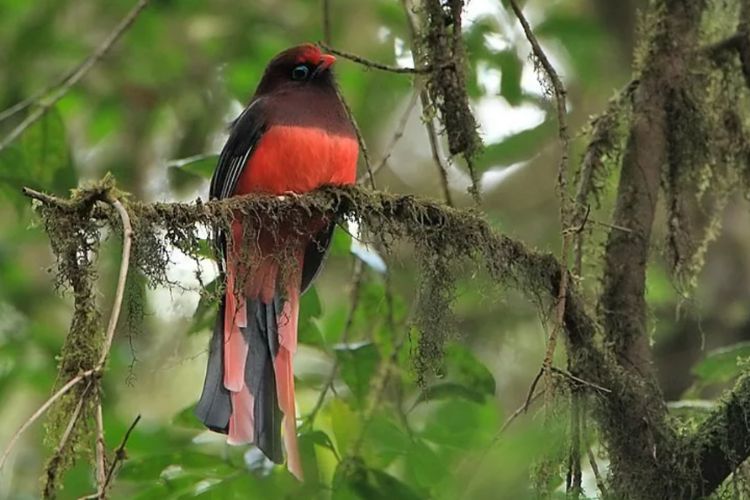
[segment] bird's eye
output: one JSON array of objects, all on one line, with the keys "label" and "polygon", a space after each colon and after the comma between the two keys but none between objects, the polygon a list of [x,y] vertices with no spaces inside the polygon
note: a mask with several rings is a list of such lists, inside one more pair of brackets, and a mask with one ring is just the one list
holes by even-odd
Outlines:
[{"label": "bird's eye", "polygon": [[293,70],[291,75],[293,80],[300,81],[307,79],[310,71],[308,65],[297,65]]}]

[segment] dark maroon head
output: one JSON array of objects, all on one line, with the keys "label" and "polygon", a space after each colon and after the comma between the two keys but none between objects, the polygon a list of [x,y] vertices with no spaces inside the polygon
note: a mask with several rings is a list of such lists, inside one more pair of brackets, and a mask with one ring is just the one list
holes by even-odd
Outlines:
[{"label": "dark maroon head", "polygon": [[255,95],[258,96],[272,92],[305,88],[306,87],[323,88],[334,90],[333,77],[331,67],[335,61],[335,57],[329,54],[323,54],[317,46],[310,44],[303,44],[286,50],[280,53],[270,61],[258,86]]}]

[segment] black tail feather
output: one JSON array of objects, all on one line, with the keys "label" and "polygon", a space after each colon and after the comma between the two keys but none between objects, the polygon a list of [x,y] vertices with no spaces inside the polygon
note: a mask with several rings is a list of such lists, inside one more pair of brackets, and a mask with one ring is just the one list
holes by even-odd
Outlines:
[{"label": "black tail feather", "polygon": [[229,392],[223,385],[224,372],[223,323],[225,302],[222,300],[218,313],[217,319],[209,347],[209,357],[202,394],[195,410],[195,414],[208,428],[217,432],[228,433],[229,417],[231,413],[231,401]]},{"label": "black tail feather", "polygon": [[281,427],[282,415],[278,402],[275,373],[273,361],[278,350],[277,307],[280,299],[276,298],[269,305],[257,300],[247,300],[248,327],[242,330],[249,347],[245,371],[245,382],[254,397],[254,427],[255,443],[268,458],[277,463],[283,463],[283,449],[281,435]]},{"label": "black tail feather", "polygon": [[[254,398],[254,430],[255,444],[269,459],[277,463],[283,463],[283,448],[281,436],[282,413],[278,403],[276,380],[273,361],[279,349],[277,316],[281,306],[281,299],[276,297],[270,304],[265,304],[258,300],[247,300],[247,328],[242,329],[243,335],[249,346],[245,369],[245,384]],[[213,334],[210,342],[208,364],[202,393],[195,411],[196,415],[210,430],[227,434],[232,407],[230,393],[224,386],[224,301],[221,301]]]}]

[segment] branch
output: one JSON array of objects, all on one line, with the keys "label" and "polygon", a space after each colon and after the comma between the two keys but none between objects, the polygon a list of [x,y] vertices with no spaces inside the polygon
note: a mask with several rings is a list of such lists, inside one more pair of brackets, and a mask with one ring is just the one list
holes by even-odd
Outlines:
[{"label": "branch", "polygon": [[[560,261],[565,270],[562,274],[557,296],[555,323],[550,331],[543,363],[548,388],[551,388],[551,371],[558,335],[563,327],[563,321],[569,276],[567,271],[572,233],[568,229],[571,225],[573,219],[567,196],[567,174],[569,159],[570,142],[567,123],[567,92],[562,81],[540,45],[522,11],[515,0],[510,0],[510,6],[522,26],[525,35],[532,48],[533,53],[536,59],[541,65],[552,86],[556,102],[556,106],[560,147],[560,159],[558,168],[557,185],[559,200],[559,216],[562,238]],[[551,398],[551,390],[546,392]],[[579,207],[579,211],[586,208]]]},{"label": "branch", "polygon": [[603,176],[604,158],[616,145],[618,121],[622,110],[632,101],[633,94],[638,85],[638,80],[633,80],[610,100],[606,109],[603,113],[593,120],[591,137],[585,151],[578,176],[578,184],[575,197],[575,217],[574,224],[581,228],[574,235],[574,275],[581,278],[582,270],[585,220],[581,220],[582,210],[588,212],[590,205],[590,197],[593,193],[596,197],[598,204],[598,195],[595,190],[595,178]]},{"label": "branch", "polygon": [[117,325],[120,313],[125,290],[129,267],[133,232],[130,218],[127,211],[120,201],[109,194],[106,199],[116,210],[121,220],[123,236],[122,254],[118,280],[116,288],[114,300],[106,333],[105,340],[97,367],[97,372],[103,369],[110,351]]},{"label": "branch", "polygon": [[325,44],[330,44],[332,41],[331,13],[330,0],[322,0],[322,25],[323,37]]},{"label": "branch", "polygon": [[[47,469],[48,478],[45,489],[45,496],[51,496],[54,492],[54,470],[62,452],[74,428],[93,384],[96,397],[100,397],[100,377],[105,366],[112,344],[121,308],[129,266],[131,246],[133,234],[130,218],[124,206],[109,191],[102,192],[100,187],[95,187],[88,193],[84,191],[77,201],[71,200],[64,200],[26,188],[23,189],[24,194],[45,204],[61,208],[70,213],[86,213],[75,209],[89,205],[98,198],[112,206],[120,216],[123,234],[123,247],[120,271],[111,314],[100,356],[95,367],[74,377],[45,402],[14,434],[0,458],[0,468],[1,470],[20,436],[58,400],[80,382],[89,379],[89,383],[83,391],[61,439],[60,443]],[[103,426],[101,420],[101,402],[97,401],[97,461],[99,465],[99,477],[103,479],[104,467],[103,450],[99,450],[103,445]]]},{"label": "branch", "polygon": [[31,425],[37,420],[59,399],[68,392],[76,385],[80,382],[92,376],[96,371],[92,369],[82,373],[70,380],[62,387],[42,404],[13,435],[7,445],[0,459],[0,471],[3,467],[18,440]]},{"label": "branch", "polygon": [[351,109],[340,90],[338,84],[335,84],[335,89],[339,99],[343,105],[350,122],[354,129],[362,156],[364,161],[369,182],[372,189],[376,189],[373,169],[372,169],[369,157],[368,149],[365,141],[357,122]]},{"label": "branch", "polygon": [[103,483],[100,483],[99,488],[96,494],[86,497],[82,497],[85,499],[102,499],[106,498],[107,490],[113,480],[115,471],[118,465],[127,458],[125,447],[132,432],[141,419],[141,415],[137,415],[136,417],[126,432],[119,446],[115,450],[113,459],[106,473]]},{"label": "branch", "polygon": [[723,40],[710,46],[705,49],[706,54],[717,64],[723,64],[727,59],[727,54],[736,52],[739,58],[744,78],[748,87],[750,88],[750,0],[742,0],[739,17],[737,32]]},{"label": "branch", "polygon": [[[402,138],[409,119],[416,105],[419,92],[416,88],[412,93],[408,103],[400,118],[393,135],[390,140],[380,161],[372,170],[373,175],[377,174],[388,162],[396,145]],[[357,178],[357,183],[361,184],[366,179],[364,175]]]},{"label": "branch", "polygon": [[381,63],[369,60],[361,56],[348,52],[333,48],[326,42],[318,42],[319,46],[326,51],[338,56],[345,58],[366,67],[398,74],[429,74],[434,69],[430,66],[426,66],[421,68],[413,68],[388,65]]},{"label": "branch", "polygon": [[106,463],[105,442],[103,416],[103,412],[101,398],[101,392],[97,397],[95,418],[96,422],[96,462],[97,466],[96,473],[97,483],[99,486],[99,491],[103,492],[106,485]]},{"label": "branch", "polygon": [[[138,2],[116,27],[98,48],[79,65],[77,69],[64,78],[51,96],[28,116],[0,142],[0,151],[4,150],[7,146],[17,139],[25,130],[40,119],[75,85],[82,79],[95,64],[105,56],[124,33],[128,30],[140,13],[148,4],[150,0],[139,0]],[[14,113],[30,105],[27,100],[11,108]]]},{"label": "branch", "polygon": [[[422,110],[424,125],[427,132],[428,138],[433,159],[437,168],[443,192],[444,199],[449,206],[453,206],[447,175],[447,167],[442,158],[439,146],[439,137],[435,125],[434,119],[429,112],[431,105],[429,93],[426,87],[419,90],[419,96]],[[402,5],[412,41],[412,61],[416,66],[419,55],[419,46],[414,43],[418,35],[416,25],[408,5],[408,0],[401,0]]]},{"label": "branch", "polygon": [[649,384],[655,387],[646,320],[645,279],[653,225],[663,167],[670,161],[669,149],[670,132],[667,110],[680,105],[676,100],[688,74],[690,57],[697,40],[700,17],[699,3],[671,1],[662,15],[663,25],[654,37],[639,85],[634,94],[633,116],[623,157],[615,209],[612,222],[614,226],[629,228],[631,233],[615,230],[610,230],[606,246],[603,279],[603,290],[600,303],[607,342],[621,362],[632,371],[645,377]]},{"label": "branch", "polygon": [[[156,232],[178,219],[180,231],[189,231],[189,226],[217,224],[239,210],[250,216],[261,213],[270,220],[282,220],[294,213],[319,214],[335,214],[340,218],[356,218],[365,233],[375,237],[407,240],[419,249],[419,253],[434,258],[448,257],[453,261],[463,258],[470,258],[483,264],[490,279],[507,284],[525,293],[535,304],[542,300],[556,300],[563,274],[568,272],[553,255],[530,251],[524,244],[496,232],[478,212],[454,209],[438,202],[407,195],[373,192],[358,186],[326,187],[307,194],[281,197],[257,194],[195,203],[147,203],[127,201],[127,213],[137,221],[134,227]],[[613,452],[622,447],[628,452],[632,450],[620,441],[624,440],[643,445],[632,437],[643,432],[644,413],[640,386],[634,377],[623,370],[606,355],[595,340],[596,324],[586,311],[584,303],[571,282],[566,294],[563,321],[570,363],[570,380],[596,389],[600,395],[597,399],[602,409],[598,413],[604,436],[614,442]],[[117,208],[104,204],[99,211],[72,210],[59,212],[61,217],[95,218],[111,225]],[[76,199],[86,199],[86,191],[77,193],[73,201],[50,196],[42,197],[47,205],[71,208]],[[637,452],[632,459],[642,460],[643,456]],[[70,224],[80,224],[80,220],[71,220]],[[650,448],[637,448],[647,453]],[[627,454],[619,463],[631,457]]]},{"label": "branch", "polygon": [[748,421],[750,414],[750,374],[745,374],[736,384],[733,390],[725,399],[724,403],[714,410],[706,420],[701,423],[697,430],[687,441],[687,447],[693,454],[698,473],[690,476],[693,482],[691,489],[693,498],[707,496],[720,486],[729,475],[737,471],[738,467],[750,456],[750,425]]}]

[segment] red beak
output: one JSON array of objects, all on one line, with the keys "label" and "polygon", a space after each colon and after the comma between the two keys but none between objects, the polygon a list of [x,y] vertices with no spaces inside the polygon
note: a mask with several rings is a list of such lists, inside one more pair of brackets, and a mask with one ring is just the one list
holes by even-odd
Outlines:
[{"label": "red beak", "polygon": [[320,56],[320,60],[319,67],[322,71],[329,68],[334,64],[336,60],[335,56],[334,56],[330,54],[324,54]]}]

